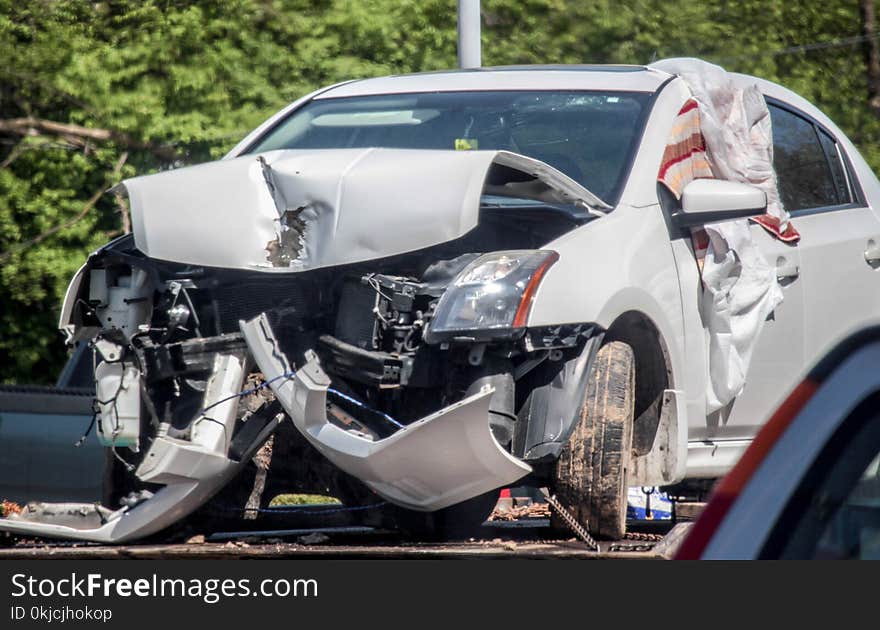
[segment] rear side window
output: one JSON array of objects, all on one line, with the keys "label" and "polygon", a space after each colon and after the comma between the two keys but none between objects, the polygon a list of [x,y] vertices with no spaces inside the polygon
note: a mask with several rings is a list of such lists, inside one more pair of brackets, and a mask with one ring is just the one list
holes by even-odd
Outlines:
[{"label": "rear side window", "polygon": [[880,453],[865,468],[841,501],[837,503],[825,525],[813,551],[812,557],[818,559],[880,559]]},{"label": "rear side window", "polygon": [[[783,549],[781,557],[787,559],[880,559],[880,416],[872,415],[866,419],[857,414],[842,426],[804,476],[803,481],[792,498],[791,519],[781,518],[772,537]],[[869,406],[876,404],[876,400],[869,399],[865,404]]]},{"label": "rear side window", "polygon": [[774,146],[774,165],[777,175],[781,199],[786,210],[793,211],[849,204],[852,199],[837,143],[825,132],[807,119],[780,107],[768,103],[772,123]]}]

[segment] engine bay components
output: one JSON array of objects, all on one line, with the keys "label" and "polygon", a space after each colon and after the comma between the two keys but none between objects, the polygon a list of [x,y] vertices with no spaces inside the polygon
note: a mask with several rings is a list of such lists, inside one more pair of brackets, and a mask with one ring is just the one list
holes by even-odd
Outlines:
[{"label": "engine bay components", "polygon": [[100,418],[97,424],[98,437],[102,445],[116,447],[127,447],[136,452],[139,450],[141,400],[140,395],[140,371],[133,365],[125,365],[122,361],[113,362],[103,361],[97,367],[95,373],[97,410]]}]

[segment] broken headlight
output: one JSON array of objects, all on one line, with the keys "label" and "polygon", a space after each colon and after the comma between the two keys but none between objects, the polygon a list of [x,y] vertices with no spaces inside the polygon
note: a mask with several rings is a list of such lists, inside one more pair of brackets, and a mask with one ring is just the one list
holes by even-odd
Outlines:
[{"label": "broken headlight", "polygon": [[537,287],[546,272],[560,257],[555,251],[545,250],[496,251],[479,257],[462,270],[441,297],[424,338],[429,344],[459,337],[477,341],[492,338],[524,328]]}]

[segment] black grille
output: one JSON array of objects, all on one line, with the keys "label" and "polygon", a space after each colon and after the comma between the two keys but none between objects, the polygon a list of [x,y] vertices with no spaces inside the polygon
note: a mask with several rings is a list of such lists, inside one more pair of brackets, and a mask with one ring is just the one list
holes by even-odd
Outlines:
[{"label": "black grille", "polygon": [[362,283],[359,279],[346,279],[342,286],[337,313],[334,336],[341,341],[363,349],[371,350],[375,349],[376,319],[373,312],[376,302],[376,291],[371,287]]},{"label": "black grille", "polygon": [[265,280],[249,281],[232,286],[223,286],[209,291],[210,303],[203,305],[202,312],[207,311],[208,317],[218,325],[219,333],[239,332],[239,320],[249,320],[265,311],[273,328],[299,328],[307,321],[315,317],[318,307],[317,291],[308,283],[269,278]]}]

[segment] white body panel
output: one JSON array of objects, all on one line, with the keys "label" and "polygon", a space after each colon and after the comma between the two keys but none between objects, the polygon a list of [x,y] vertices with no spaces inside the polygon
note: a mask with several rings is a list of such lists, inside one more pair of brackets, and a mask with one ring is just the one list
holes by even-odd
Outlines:
[{"label": "white body panel", "polygon": [[[363,261],[417,250],[457,238],[477,226],[481,195],[485,193],[582,204],[597,208],[608,207],[578,183],[548,165],[526,157],[502,151],[370,149],[281,150],[215,162],[127,180],[123,183],[131,201],[133,231],[137,248],[150,257],[195,265],[260,271],[291,272]],[[533,177],[535,181],[488,185],[485,179],[494,165],[505,166]]]},{"label": "white body panel", "polygon": [[804,310],[805,328],[804,344],[807,365],[814,363],[829,340],[842,337],[863,327],[872,315],[880,311],[880,259],[869,262],[867,253],[880,242],[880,224],[873,208],[859,207],[796,216],[794,223],[801,234],[801,262],[808,308]]},{"label": "white body panel", "polygon": [[709,212],[746,209],[761,209],[766,208],[767,204],[766,194],[758,188],[742,183],[719,180],[697,179],[686,186],[683,192],[681,201],[683,214],[701,214]]},{"label": "white body panel", "polygon": [[804,291],[805,281],[800,273],[801,261],[801,246],[792,246],[772,237],[763,227],[753,224],[749,228],[753,239],[768,262],[776,266],[778,274],[798,273],[780,281],[784,297],[765,324],[754,349],[745,389],[729,406],[711,415],[706,422],[693,417],[690,432],[691,440],[741,440],[753,437],[766,419],[769,411],[775,408],[799,380],[804,367],[804,318],[805,308]]},{"label": "white body panel", "polygon": [[566,66],[556,70],[551,67],[537,71],[522,68],[496,69],[490,71],[442,72],[383,77],[347,83],[321,93],[317,98],[336,98],[388,94],[439,91],[535,90],[551,90],[592,89],[616,91],[639,91],[652,92],[671,76],[664,72],[640,66],[606,66],[603,72],[601,66],[586,66],[580,72],[576,66]]}]

